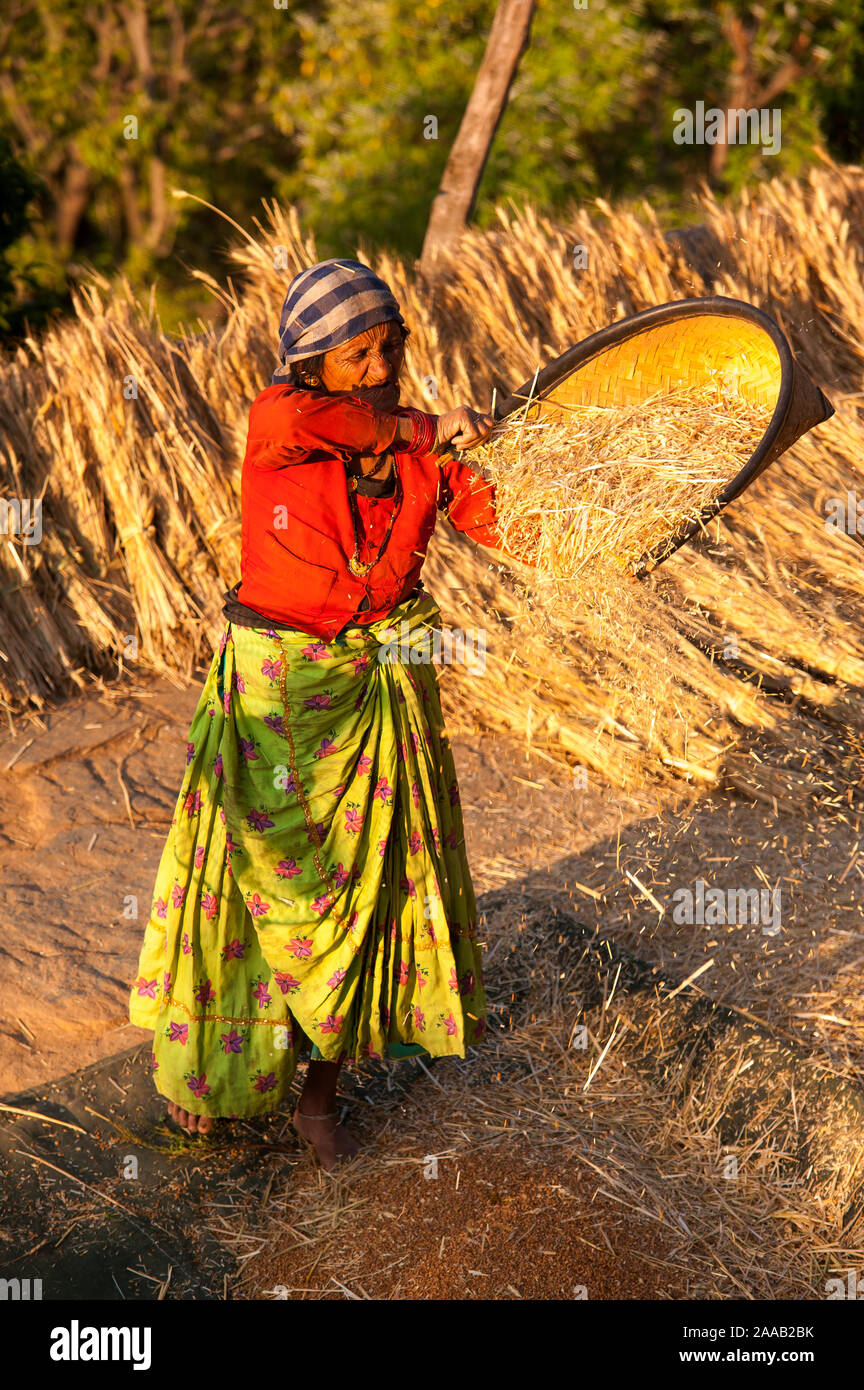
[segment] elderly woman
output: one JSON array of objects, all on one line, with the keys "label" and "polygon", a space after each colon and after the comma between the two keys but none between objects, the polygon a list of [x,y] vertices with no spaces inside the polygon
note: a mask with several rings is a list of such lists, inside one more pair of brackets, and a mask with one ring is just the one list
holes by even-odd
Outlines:
[{"label": "elderly woman", "polygon": [[504,550],[495,526],[494,489],[459,460],[437,456],[446,444],[464,450],[489,437],[493,420],[465,406],[438,416],[398,406],[407,328],[387,285],[363,264],[337,258],[306,269],[292,281],[281,312],[280,370],[252,405],[242,475],[242,578],[226,597],[224,629],[188,735],[186,769],[159,869],[130,1009],[132,1022],[154,1030],[154,1078],[173,1119],[190,1133],[210,1131],[214,1117],[248,1116],[278,1108],[289,1093],[301,1051],[311,1054],[293,1124],[329,1170],[358,1147],[336,1116],[337,1075],[343,1059],[457,1055],[482,1038],[487,1023],[474,897],[466,855],[458,786],[429,651],[429,633],[442,625],[438,608],[419,578],[439,510],[474,540]]}]

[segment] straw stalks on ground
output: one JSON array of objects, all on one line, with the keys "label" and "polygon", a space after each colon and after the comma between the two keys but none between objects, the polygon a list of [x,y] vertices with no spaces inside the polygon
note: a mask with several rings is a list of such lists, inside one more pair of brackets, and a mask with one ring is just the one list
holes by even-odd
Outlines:
[{"label": "straw stalks on ground", "polygon": [[[650,982],[650,969],[585,933],[569,914],[538,902],[521,912],[518,896],[503,890],[490,896],[488,930],[496,944],[489,999],[493,1021],[487,1040],[467,1061],[448,1059],[410,1081],[407,1069],[360,1066],[347,1081],[355,1098],[349,1123],[360,1126],[364,1152],[350,1168],[329,1178],[303,1164],[275,1174],[266,1213],[252,1205],[219,1234],[243,1260],[234,1297],[275,1297],[274,1284],[289,1289],[289,1298],[393,1298],[406,1281],[399,1225],[387,1231],[388,1185],[381,1168],[412,1164],[422,1187],[424,1155],[439,1154],[448,1176],[477,1156],[516,1155],[530,1166],[557,1163],[568,1190],[585,1174],[595,1192],[618,1207],[630,1231],[656,1228],[663,1234],[671,1297],[765,1300],[824,1298],[826,1278],[861,1261],[862,1113],[849,1111],[818,1061],[790,1063],[790,1052],[768,1032],[714,1017],[692,995],[660,994],[663,973]],[[481,1298],[524,1294],[524,1257],[503,1241],[482,1240],[473,1256],[473,1268],[488,1272]],[[410,1267],[421,1267],[425,1289],[437,1285],[438,1243],[413,1226]],[[374,1266],[356,1227],[385,1228]],[[575,1203],[575,1231],[586,1231],[591,1202]],[[572,1251],[561,1273],[562,1290],[580,1264]],[[631,1277],[611,1297],[644,1297],[634,1286]],[[448,1280],[449,1296],[460,1296],[458,1271]],[[442,1193],[440,1227],[447,1231],[447,1192]]]}]

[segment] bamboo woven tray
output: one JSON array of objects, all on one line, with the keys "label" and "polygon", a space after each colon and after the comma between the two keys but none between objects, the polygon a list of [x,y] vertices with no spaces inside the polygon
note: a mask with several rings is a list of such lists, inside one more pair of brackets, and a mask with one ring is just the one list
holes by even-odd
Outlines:
[{"label": "bamboo woven tray", "polygon": [[500,421],[534,395],[538,413],[547,413],[556,406],[632,404],[660,392],[704,384],[715,400],[718,386],[727,394],[732,391],[765,410],[766,427],[762,439],[743,468],[734,475],[712,504],[702,509],[698,519],[658,543],[642,556],[633,573],[641,579],[697,534],[802,435],[834,414],[833,406],[793,356],[788,341],[774,320],[756,307],[739,300],[719,296],[670,302],[623,319],[574,345],[495,407],[495,418]]}]

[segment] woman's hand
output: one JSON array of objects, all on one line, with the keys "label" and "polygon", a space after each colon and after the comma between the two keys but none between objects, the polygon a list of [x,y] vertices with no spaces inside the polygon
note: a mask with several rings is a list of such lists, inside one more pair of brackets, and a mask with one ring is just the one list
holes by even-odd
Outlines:
[{"label": "woman's hand", "polygon": [[449,443],[459,450],[469,449],[488,439],[495,425],[492,415],[479,413],[466,406],[462,406],[437,418],[435,453],[441,453]]}]

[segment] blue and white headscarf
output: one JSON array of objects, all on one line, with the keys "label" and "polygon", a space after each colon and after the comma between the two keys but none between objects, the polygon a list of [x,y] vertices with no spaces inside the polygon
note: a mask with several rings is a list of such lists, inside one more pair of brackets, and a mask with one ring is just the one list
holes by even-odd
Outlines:
[{"label": "blue and white headscarf", "polygon": [[283,304],[280,323],[279,359],[286,370],[274,372],[272,383],[289,382],[290,364],[341,345],[375,325],[394,319],[405,326],[398,304],[389,287],[368,267],[356,261],[345,259],[331,259],[317,264],[303,271],[292,280]]}]

